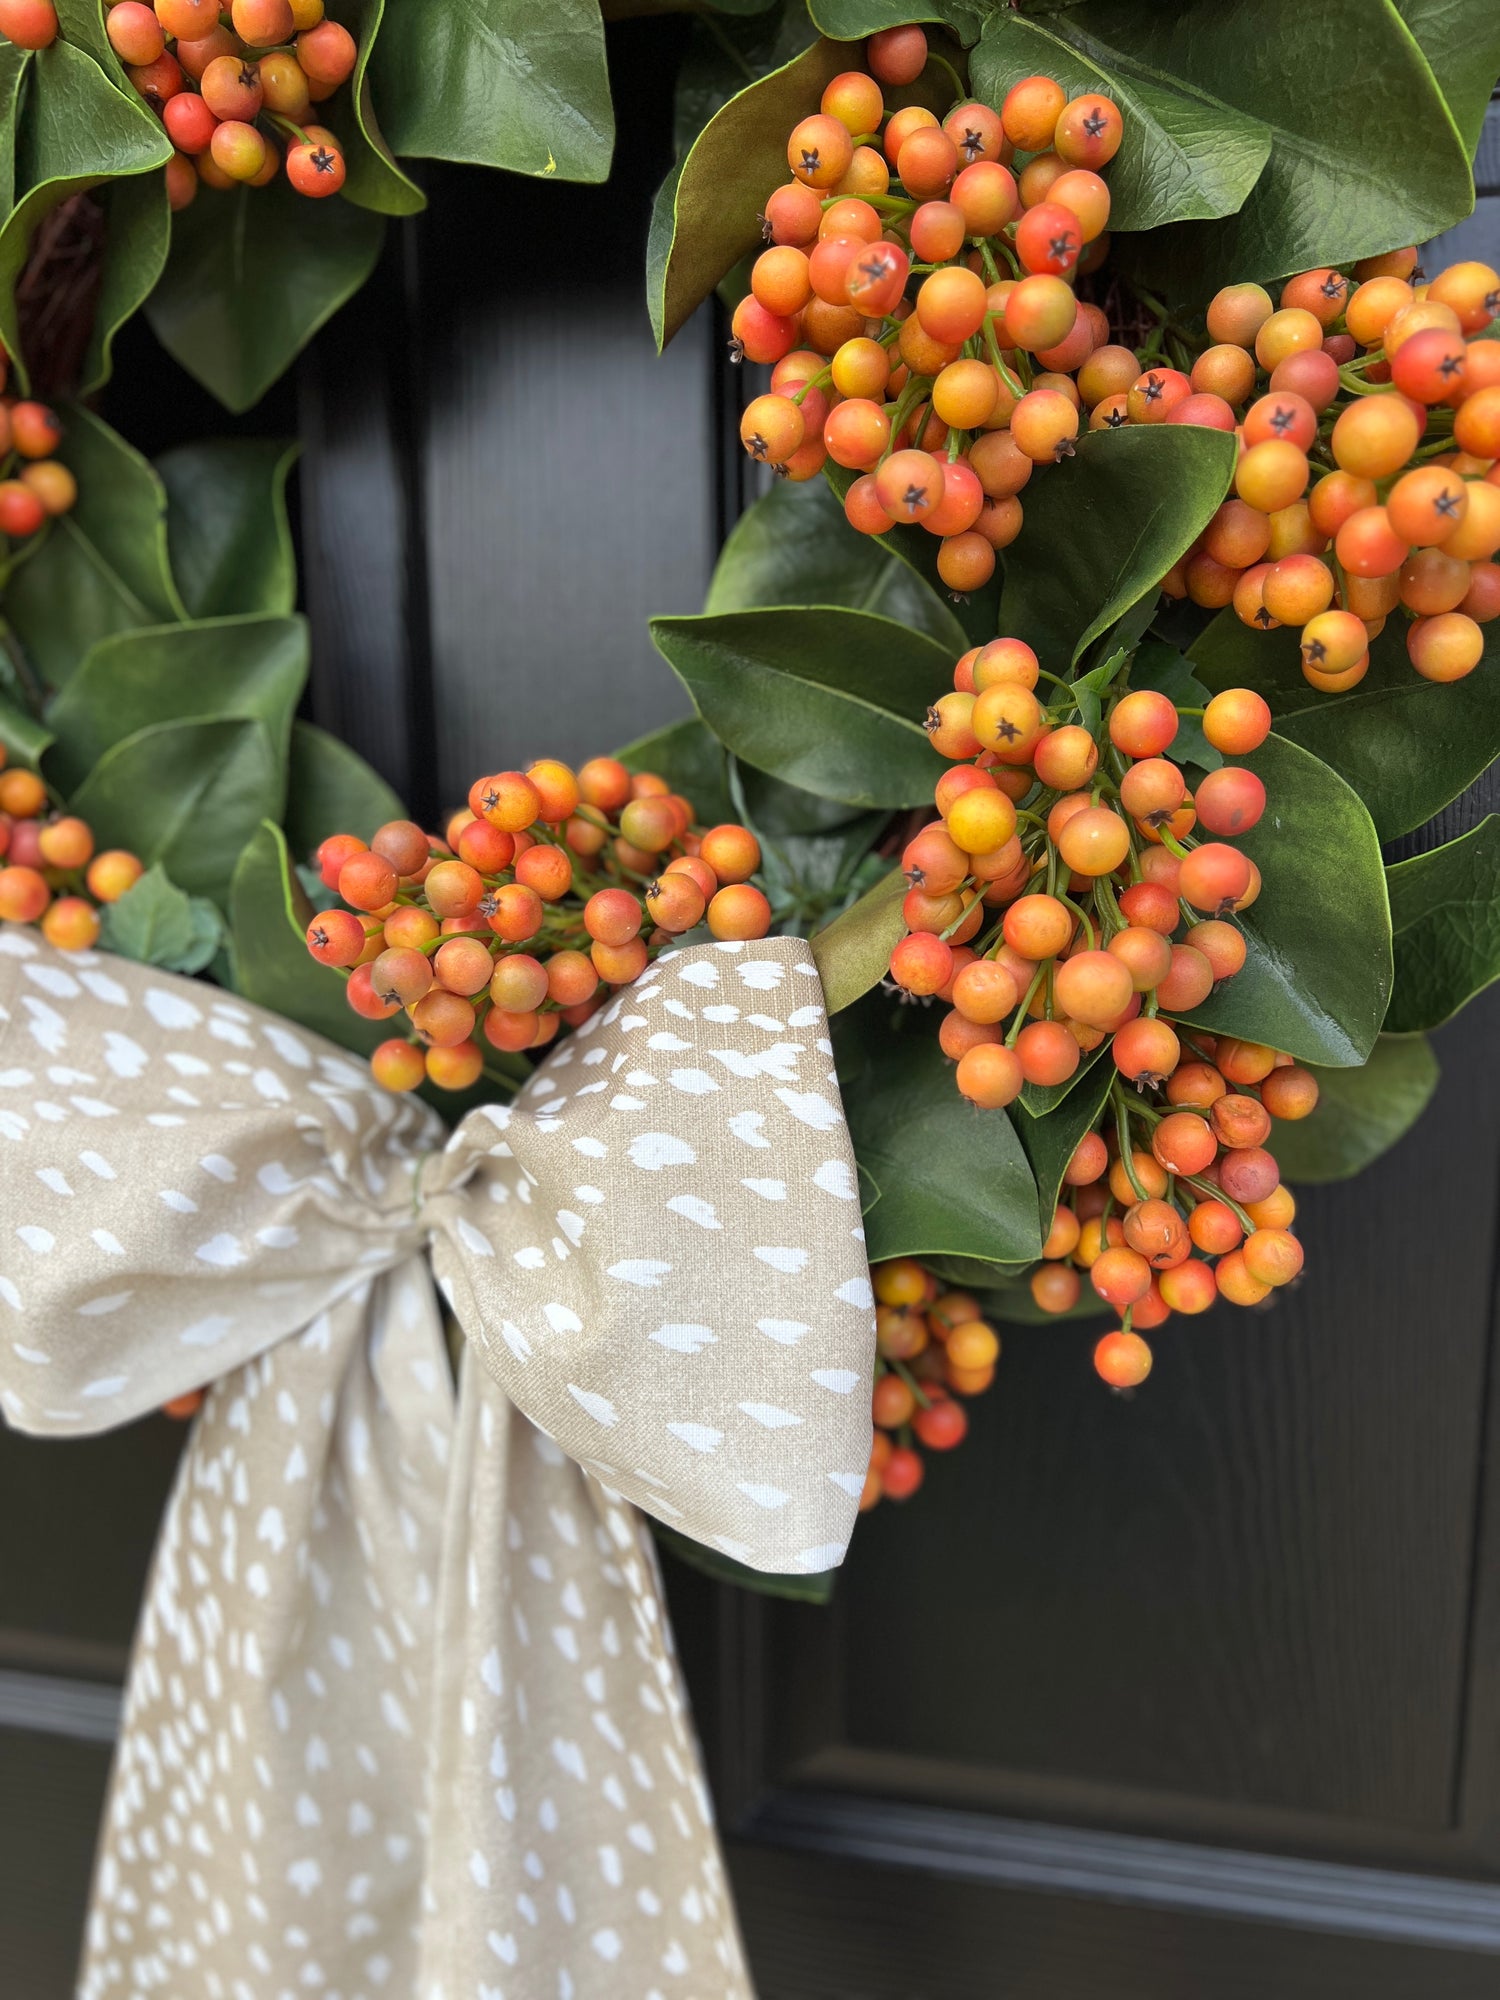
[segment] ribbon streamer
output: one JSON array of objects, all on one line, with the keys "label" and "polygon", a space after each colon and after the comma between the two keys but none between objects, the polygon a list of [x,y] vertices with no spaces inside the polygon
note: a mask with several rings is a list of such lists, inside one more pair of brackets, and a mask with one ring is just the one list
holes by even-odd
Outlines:
[{"label": "ribbon streamer", "polygon": [[[324,1041],[215,989],[100,954],[57,954],[26,929],[0,928],[0,1408],[18,1429],[64,1436],[105,1431],[211,1380],[168,1506],[140,1619],[96,1873],[79,1995],[180,2000],[592,2000],[743,2000],[750,1988],[648,1534],[635,1506],[757,1568],[819,1570],[842,1560],[868,1459],[873,1319],[853,1165],[815,968],[802,941],[709,945],[665,956],[548,1057],[514,1103],[474,1110],[450,1137],[423,1104],[382,1094],[362,1065]],[[437,1287],[468,1337],[454,1387]]]}]

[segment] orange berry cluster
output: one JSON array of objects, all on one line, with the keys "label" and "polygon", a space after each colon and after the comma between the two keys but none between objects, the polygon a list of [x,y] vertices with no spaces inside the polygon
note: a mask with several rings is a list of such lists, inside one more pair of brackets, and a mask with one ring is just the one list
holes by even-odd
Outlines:
[{"label": "orange berry cluster", "polygon": [[[1500,343],[1480,336],[1500,312],[1500,273],[1479,262],[1458,263],[1422,283],[1410,248],[1355,265],[1353,280],[1332,267],[1303,272],[1282,287],[1279,308],[1258,284],[1221,289],[1207,308],[1209,345],[1190,370],[1153,369],[1158,413],[1235,432],[1240,446],[1234,489],[1195,547],[1164,579],[1168,593],[1214,609],[1231,604],[1244,623],[1260,628],[1299,626],[1303,674],[1311,685],[1334,693],[1357,685],[1368,669],[1368,645],[1398,609],[1408,618],[1407,654],[1419,675],[1445,683],[1471,673],[1484,651],[1480,625],[1500,614],[1500,423]],[[1117,421],[1118,394],[1096,403],[1090,425]]]},{"label": "orange berry cluster", "polygon": [[116,902],[145,872],[139,858],[125,850],[95,851],[94,833],[81,817],[51,812],[47,788],[38,773],[23,767],[5,768],[6,752],[0,744],[0,920],[40,926],[49,943],[61,950],[86,950],[96,943],[100,929],[97,905]]},{"label": "orange berry cluster", "polygon": [[[36,534],[50,518],[70,512],[77,500],[77,485],[73,473],[52,455],[61,441],[64,428],[55,413],[42,403],[0,395],[0,536],[24,540]],[[0,346],[0,391],[4,391],[9,369],[8,357]]]},{"label": "orange berry cluster", "polygon": [[326,838],[315,857],[323,881],[349,907],[324,910],[307,927],[307,948],[320,963],[346,971],[348,1003],[364,1018],[383,1021],[405,1011],[409,1033],[382,1043],[371,1059],[378,1080],[392,1090],[408,1090],[427,1080],[447,1090],[468,1088],[483,1073],[483,1043],[507,1053],[541,1049],[566,1025],[579,1026],[615,989],[632,983],[660,950],[703,923],[714,938],[743,941],[765,936],[773,918],[768,899],[751,881],[762,860],[756,836],[736,822],[698,830],[692,805],[661,778],[604,756],[575,771],[554,759],[480,778],[439,839],[406,819],[385,824],[368,844],[347,833]]},{"label": "orange berry cluster", "polygon": [[[1265,810],[1265,787],[1250,769],[1226,765],[1207,774],[1191,794],[1182,769],[1165,755],[1179,732],[1179,711],[1163,693],[1117,684],[1097,730],[1061,718],[1074,712],[1074,691],[1063,681],[1051,710],[1034,693],[1041,675],[1037,655],[1020,639],[1000,638],[965,653],[955,666],[955,689],[930,710],[927,725],[934,747],[952,763],[934,787],[939,818],[920,829],[904,850],[906,934],[891,952],[890,976],[906,993],[949,1001],[939,1040],[957,1066],[957,1088],[979,1107],[998,1108],[1013,1102],[1025,1085],[1058,1086],[1073,1077],[1084,1055],[1110,1039],[1114,1064],[1127,1083],[1153,1087],[1170,1077],[1181,1058],[1181,1041],[1166,1017],[1192,1011],[1245,964],[1246,942],[1231,917],[1254,901],[1262,886],[1256,865],[1229,838],[1251,830]],[[1270,710],[1255,692],[1236,688],[1217,694],[1202,715],[1205,736],[1220,751],[1244,755],[1270,732]]]},{"label": "orange berry cluster", "polygon": [[931,1272],[909,1257],[878,1264],[871,1273],[876,1299],[877,1357],[871,1409],[875,1432],[860,1508],[867,1512],[883,1498],[905,1500],[921,1486],[926,1469],[917,1442],[934,1452],[954,1449],[967,1435],[968,1417],[958,1397],[978,1396],[991,1385],[1000,1350],[999,1336],[982,1318],[978,1302],[966,1293],[945,1289]]},{"label": "orange berry cluster", "polygon": [[[219,0],[121,0],[106,13],[105,31],[135,90],[158,112],[176,152],[164,171],[172,209],[183,209],[195,198],[200,183],[222,191],[240,184],[265,186],[283,166],[290,186],[307,197],[322,198],[338,193],[347,170],[340,142],[330,129],[308,121],[311,107],[331,97],[351,75],[358,55],[354,38],[341,23],[325,17],[324,0],[234,0],[225,26]],[[4,0],[0,0],[0,28],[4,27]]]},{"label": "orange berry cluster", "polygon": [[1317,1081],[1288,1057],[1263,1045],[1185,1032],[1185,1058],[1166,1081],[1158,1103],[1119,1104],[1108,1129],[1085,1134],[1062,1177],[1067,1198],[1056,1207],[1041,1262],[1030,1279],[1033,1298],[1043,1311],[1063,1314],[1079,1303],[1083,1270],[1099,1298],[1123,1315],[1122,1327],[1100,1339],[1094,1367],[1110,1386],[1130,1389],[1144,1380],[1153,1359],[1141,1333],[1162,1324],[1174,1312],[1199,1315],[1220,1299],[1248,1307],[1300,1274],[1304,1251],[1291,1230],[1296,1204],[1265,1144],[1274,1119],[1299,1120],[1315,1110]]},{"label": "orange berry cluster", "polygon": [[942,120],[918,104],[887,112],[881,84],[907,84],[927,63],[926,38],[915,26],[872,38],[866,49],[872,74],[850,70],[828,83],[820,112],[796,125],[787,144],[792,180],[769,196],[762,223],[767,241],[733,321],[735,351],[773,367],[770,392],[751,400],[740,431],[748,452],[794,481],[812,478],[828,459],[858,474],[845,497],[846,516],[861,533],[882,534],[898,523],[919,523],[939,540],[937,570],[955,594],[982,587],[1022,525],[1021,491],[1035,467],[1069,455],[1079,428],[1080,392],[1072,377],[1110,335],[1105,313],[1076,299],[1073,281],[1104,258],[1111,195],[1099,172],[1121,144],[1122,121],[1116,104],[1097,93],[1074,98],[1046,75],[1027,76],[1009,91],[999,111],[970,99]]}]

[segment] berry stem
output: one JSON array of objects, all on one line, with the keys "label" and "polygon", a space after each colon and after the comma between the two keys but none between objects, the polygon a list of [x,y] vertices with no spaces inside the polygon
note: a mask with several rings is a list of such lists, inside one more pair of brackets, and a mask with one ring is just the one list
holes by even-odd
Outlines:
[{"label": "berry stem", "polygon": [[1026,992],[1018,1006],[1015,1017],[1006,1037],[1005,1045],[1012,1048],[1026,1022],[1029,1008],[1047,972],[1047,966],[1043,965],[1038,967]]},{"label": "berry stem", "polygon": [[928,67],[935,65],[945,71],[953,83],[956,94],[956,102],[961,102],[968,94],[963,80],[953,66],[942,56],[929,48],[928,59]]},{"label": "berry stem", "polygon": [[1120,1159],[1138,1201],[1144,1201],[1150,1198],[1138,1175],[1134,1164],[1130,1125],[1131,1111],[1120,1085],[1117,1081],[1111,1087],[1111,1094],[1114,1101],[1117,1134],[1120,1147]]}]

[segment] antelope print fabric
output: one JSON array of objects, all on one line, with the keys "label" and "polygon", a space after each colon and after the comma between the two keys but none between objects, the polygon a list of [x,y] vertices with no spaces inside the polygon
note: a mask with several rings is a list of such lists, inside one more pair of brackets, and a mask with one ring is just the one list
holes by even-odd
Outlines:
[{"label": "antelope print fabric", "polygon": [[[474,1110],[450,1137],[423,1104],[382,1094],[362,1064],[318,1038],[212,988],[99,954],[58,954],[24,929],[0,929],[0,1408],[17,1429],[65,1437],[116,1427],[199,1384],[212,1384],[180,1465],[143,1604],[99,1854],[79,1994],[183,2000],[738,2000],[751,1992],[641,1508],[748,1565],[779,1571],[833,1567],[848,1544],[868,1454],[873,1317],[854,1173],[815,968],[800,940],[704,946],[667,955],[551,1055],[512,1103]],[[455,1385],[444,1336],[444,1298],[467,1338]]]}]

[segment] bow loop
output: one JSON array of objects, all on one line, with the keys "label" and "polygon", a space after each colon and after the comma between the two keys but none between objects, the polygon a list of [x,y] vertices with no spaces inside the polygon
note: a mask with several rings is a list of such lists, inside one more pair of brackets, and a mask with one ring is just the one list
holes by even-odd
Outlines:
[{"label": "bow loop", "polygon": [[550,1055],[513,1104],[482,1106],[449,1139],[424,1105],[379,1091],[364,1065],[256,1007],[187,980],[93,953],[66,957],[15,927],[0,934],[0,1400],[18,1427],[83,1434],[128,1420],[271,1349],[431,1241],[435,1271],[479,1359],[520,1410],[606,1485],[685,1533],[766,1570],[825,1569],[840,1560],[854,1522],[868,1451],[872,1312],[854,1172],[815,967],[801,940],[713,945],[667,955]]},{"label": "bow loop", "polygon": [[774,939],[668,953],[557,1050],[511,1104],[471,1112],[443,1155],[423,1168],[423,1218],[433,1233],[435,1268],[470,1341],[507,1395],[587,1469],[649,1513],[757,1568],[823,1570],[840,1560],[854,1521],[868,1455],[872,1309],[855,1175],[816,970],[802,940]]},{"label": "bow loop", "polygon": [[129,1421],[270,1349],[422,1246],[411,1186],[416,1161],[441,1140],[442,1124],[425,1105],[379,1092],[365,1065],[317,1037],[216,989],[97,953],[61,955],[24,928],[0,925],[0,1408],[19,1429],[84,1435]]}]

